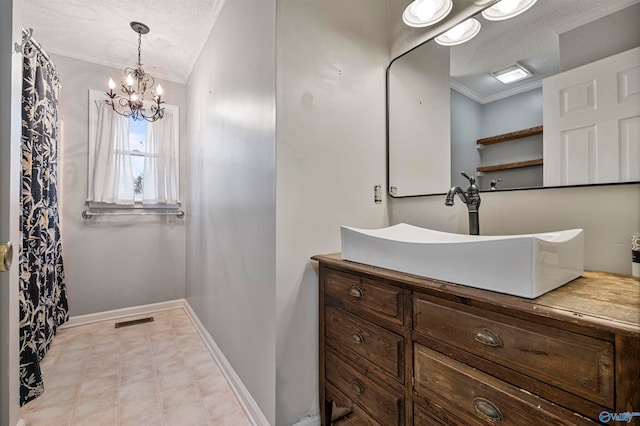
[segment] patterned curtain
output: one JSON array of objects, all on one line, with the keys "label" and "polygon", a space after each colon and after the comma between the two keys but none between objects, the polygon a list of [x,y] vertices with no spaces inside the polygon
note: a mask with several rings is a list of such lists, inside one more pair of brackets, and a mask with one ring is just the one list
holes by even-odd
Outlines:
[{"label": "patterned curtain", "polygon": [[47,352],[58,326],[68,320],[68,307],[62,259],[58,212],[57,189],[57,154],[58,120],[57,101],[60,84],[57,72],[53,64],[32,46],[34,56],[30,58],[25,55],[23,65],[22,114],[22,167],[19,270],[20,274],[19,302],[20,314],[20,402],[22,406],[45,392],[39,364]]}]

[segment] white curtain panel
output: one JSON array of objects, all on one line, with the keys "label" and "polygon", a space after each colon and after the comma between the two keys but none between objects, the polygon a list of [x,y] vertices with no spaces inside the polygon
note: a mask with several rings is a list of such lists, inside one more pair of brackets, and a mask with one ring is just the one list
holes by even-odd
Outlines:
[{"label": "white curtain panel", "polygon": [[96,101],[98,112],[96,142],[94,163],[93,184],[89,196],[89,201],[127,205],[134,205],[133,173],[129,154],[129,119],[114,112],[111,107],[102,100]]},{"label": "white curtain panel", "polygon": [[176,205],[178,201],[178,172],[177,141],[174,135],[174,121],[171,111],[165,110],[164,118],[154,122],[148,123],[146,144],[144,173],[143,204],[159,204]]}]

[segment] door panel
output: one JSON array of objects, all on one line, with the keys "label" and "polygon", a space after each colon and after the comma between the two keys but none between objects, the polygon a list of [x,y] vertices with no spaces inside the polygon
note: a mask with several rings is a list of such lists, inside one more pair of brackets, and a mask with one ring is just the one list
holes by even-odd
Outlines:
[{"label": "door panel", "polygon": [[640,176],[640,67],[640,47],[545,79],[543,83],[544,113],[544,185],[548,186],[637,181]]}]

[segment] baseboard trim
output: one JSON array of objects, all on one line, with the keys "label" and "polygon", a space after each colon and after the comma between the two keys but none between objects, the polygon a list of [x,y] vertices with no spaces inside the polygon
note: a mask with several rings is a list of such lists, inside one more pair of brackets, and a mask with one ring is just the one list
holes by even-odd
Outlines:
[{"label": "baseboard trim", "polygon": [[314,415],[316,416],[310,416],[303,419],[293,425],[294,426],[316,426],[320,425],[320,420],[321,420],[319,415]]},{"label": "baseboard trim", "polygon": [[83,315],[73,316],[64,324],[59,327],[59,329],[64,329],[93,323],[107,320],[111,320],[126,317],[147,314],[160,311],[178,308],[184,308],[187,303],[185,299],[177,299],[171,301],[155,303],[154,304],[142,305],[119,309]]},{"label": "baseboard trim", "polygon": [[184,308],[211,354],[218,365],[234,393],[238,399],[249,419],[254,426],[270,426],[268,421],[247,389],[222,352],[202,323],[187,301],[185,301]]}]

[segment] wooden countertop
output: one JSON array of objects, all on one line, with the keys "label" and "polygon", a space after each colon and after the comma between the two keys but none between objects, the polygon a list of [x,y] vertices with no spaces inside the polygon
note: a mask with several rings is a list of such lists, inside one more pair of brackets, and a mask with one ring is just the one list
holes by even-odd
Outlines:
[{"label": "wooden countertop", "polygon": [[447,297],[498,312],[506,310],[512,313],[516,312],[563,321],[579,326],[586,326],[609,332],[613,332],[640,337],[640,280],[632,277],[602,272],[587,271],[580,277],[535,299],[528,299],[427,278],[349,261],[342,260],[340,252],[332,254],[312,256],[312,259],[332,267],[376,276],[403,283],[409,287],[429,292],[442,297]]}]

